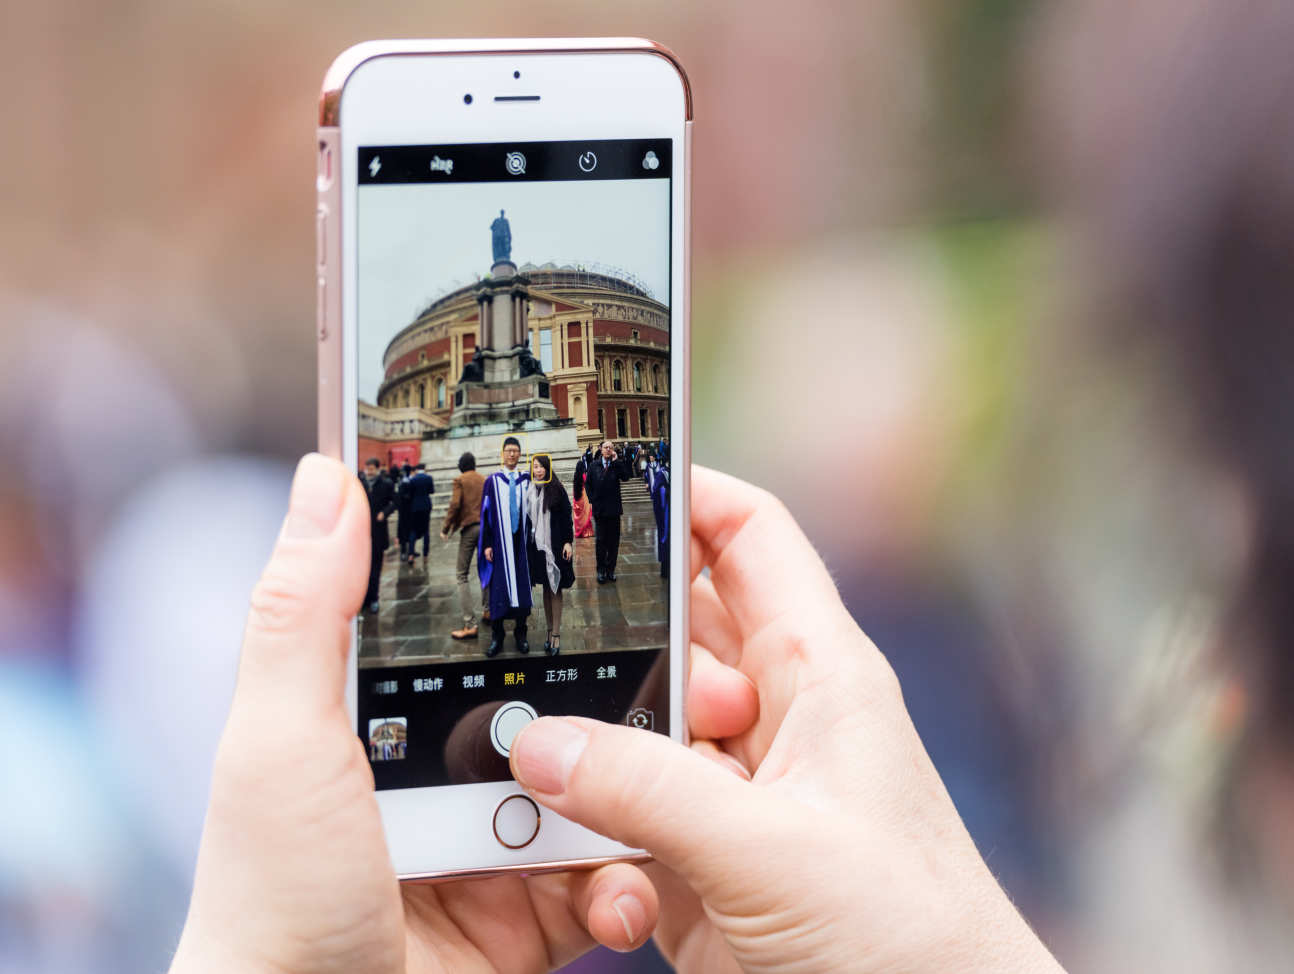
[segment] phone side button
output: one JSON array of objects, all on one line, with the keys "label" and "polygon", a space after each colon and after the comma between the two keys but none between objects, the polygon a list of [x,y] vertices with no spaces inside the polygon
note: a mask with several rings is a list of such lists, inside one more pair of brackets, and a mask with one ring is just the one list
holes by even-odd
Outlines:
[{"label": "phone side button", "polygon": [[319,342],[325,341],[328,335],[327,328],[327,288],[326,279],[321,276],[317,278],[317,334]]},{"label": "phone side button", "polygon": [[316,222],[316,244],[317,266],[321,271],[327,266],[327,207],[321,204],[317,207]]},{"label": "phone side button", "polygon": [[535,802],[524,794],[514,794],[504,799],[496,808],[493,818],[493,832],[500,844],[510,849],[518,849],[523,848],[533,841],[539,830],[541,819],[539,808]]}]

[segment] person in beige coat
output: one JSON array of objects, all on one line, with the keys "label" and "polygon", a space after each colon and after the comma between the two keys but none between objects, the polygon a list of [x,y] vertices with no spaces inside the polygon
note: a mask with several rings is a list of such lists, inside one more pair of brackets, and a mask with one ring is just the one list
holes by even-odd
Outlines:
[{"label": "person in beige coat", "polygon": [[440,531],[441,540],[447,540],[456,529],[460,531],[456,568],[457,584],[463,618],[462,626],[451,632],[452,638],[461,640],[478,638],[478,629],[475,605],[479,595],[475,596],[470,581],[472,560],[477,548],[480,528],[480,511],[484,478],[475,468],[475,456],[466,451],[457,462],[461,474],[453,480],[451,501]]}]

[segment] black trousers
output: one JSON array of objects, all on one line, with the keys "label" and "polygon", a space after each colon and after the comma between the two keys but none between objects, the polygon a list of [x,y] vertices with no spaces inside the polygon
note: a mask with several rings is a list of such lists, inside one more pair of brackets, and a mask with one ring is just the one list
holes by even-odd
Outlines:
[{"label": "black trousers", "polygon": [[368,585],[364,603],[365,608],[378,600],[380,579],[384,553],[375,542],[372,547],[370,571]]},{"label": "black trousers", "polygon": [[594,515],[596,565],[599,572],[606,574],[613,574],[616,566],[620,537],[620,515],[598,516]]},{"label": "black trousers", "polygon": [[519,639],[527,638],[529,609],[515,609],[509,611],[503,619],[491,617],[491,631],[493,640],[501,642],[505,639],[505,618],[515,619],[514,630],[514,636]]},{"label": "black trousers", "polygon": [[408,539],[408,555],[414,555],[418,539],[421,538],[423,542],[423,556],[428,556],[430,543],[430,534],[429,529],[430,511],[410,512],[410,523]]}]

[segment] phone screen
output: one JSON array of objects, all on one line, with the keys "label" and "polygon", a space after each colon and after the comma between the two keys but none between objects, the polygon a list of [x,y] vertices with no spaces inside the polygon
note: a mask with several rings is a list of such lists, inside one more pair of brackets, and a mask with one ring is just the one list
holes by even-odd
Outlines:
[{"label": "phone screen", "polygon": [[359,147],[357,164],[357,304],[358,474],[369,498],[373,545],[368,588],[358,621],[358,732],[366,745],[378,790],[507,780],[510,737],[534,715],[576,714],[668,733],[672,144],[671,139]]}]

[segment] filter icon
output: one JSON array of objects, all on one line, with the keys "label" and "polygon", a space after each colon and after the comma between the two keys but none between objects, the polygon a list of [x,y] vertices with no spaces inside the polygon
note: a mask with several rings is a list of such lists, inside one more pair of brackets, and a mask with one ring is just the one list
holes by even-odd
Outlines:
[{"label": "filter icon", "polygon": [[642,168],[649,170],[654,170],[658,169],[660,165],[660,161],[655,152],[649,150],[645,155],[642,162]]}]

